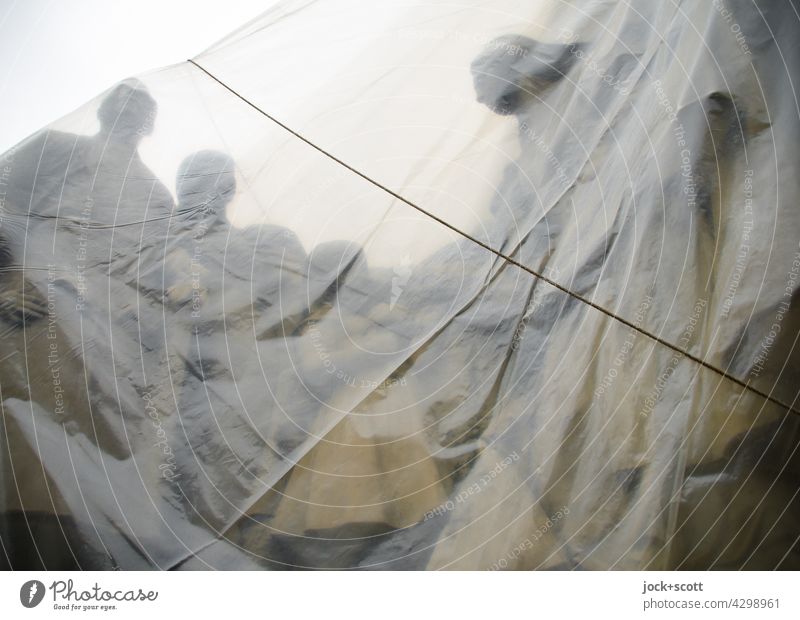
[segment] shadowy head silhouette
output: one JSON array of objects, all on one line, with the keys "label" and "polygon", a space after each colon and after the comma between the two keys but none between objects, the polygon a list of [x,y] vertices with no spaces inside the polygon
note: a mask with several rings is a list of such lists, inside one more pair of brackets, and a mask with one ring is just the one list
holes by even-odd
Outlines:
[{"label": "shadowy head silhouette", "polygon": [[580,44],[546,44],[521,35],[505,35],[492,40],[486,48],[470,65],[478,102],[482,103],[498,114],[507,115],[516,114],[538,99],[545,91],[562,79],[576,59],[576,51],[581,48]]},{"label": "shadowy head silhouette", "polygon": [[144,84],[134,78],[118,83],[105,98],[97,111],[97,118],[100,122],[100,132],[106,134],[110,134],[122,141],[133,141],[137,143],[144,137],[152,133],[158,107],[155,100],[151,96]]},{"label": "shadowy head silhouette", "polygon": [[230,203],[236,191],[235,164],[232,158],[223,152],[207,150],[194,153],[185,159],[179,167],[176,182],[178,209],[182,212],[218,213],[222,215],[226,206]]}]

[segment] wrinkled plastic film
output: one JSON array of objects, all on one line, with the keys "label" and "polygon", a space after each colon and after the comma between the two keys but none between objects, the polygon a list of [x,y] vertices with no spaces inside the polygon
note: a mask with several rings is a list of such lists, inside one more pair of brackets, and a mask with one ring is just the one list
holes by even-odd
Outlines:
[{"label": "wrinkled plastic film", "polygon": [[[781,12],[732,3],[730,9],[752,42],[749,55],[716,5],[646,6],[616,4],[541,8],[394,4],[376,13],[349,4],[285,3],[195,60],[214,79],[189,62],[126,81],[4,154],[2,312],[2,556],[10,568],[160,568],[566,569],[787,568],[797,565],[798,469],[794,329],[795,178],[781,169],[790,162],[798,119],[778,74],[792,76],[791,19],[759,39]],[[286,131],[247,100],[300,135]]]},{"label": "wrinkled plastic film", "polygon": [[[541,2],[535,6],[513,0],[497,3],[425,4],[390,3],[386,11],[364,13],[358,2],[284,4],[196,60],[234,90],[331,153],[463,231],[542,274],[549,269],[556,282],[629,322],[637,322],[640,292],[654,290],[658,301],[639,326],[790,406],[797,395],[796,319],[780,309],[798,250],[795,236],[778,232],[798,229],[797,214],[789,197],[798,194],[797,179],[786,166],[797,159],[797,100],[790,85],[797,74],[797,20],[792,3],[715,2],[690,4]],[[698,339],[680,343],[684,320],[700,295],[712,308]],[[791,321],[771,346],[778,353],[761,355],[776,315]],[[346,37],[330,23],[349,23]],[[287,66],[296,61],[305,68],[301,76]],[[262,67],[263,57],[277,59]]]}]

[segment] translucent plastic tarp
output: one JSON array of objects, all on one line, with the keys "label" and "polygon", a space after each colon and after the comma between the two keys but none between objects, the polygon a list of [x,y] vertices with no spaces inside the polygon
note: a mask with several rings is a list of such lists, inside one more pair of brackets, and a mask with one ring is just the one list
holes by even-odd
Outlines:
[{"label": "translucent plastic tarp", "polygon": [[4,154],[0,169],[2,288],[0,558],[12,568],[203,568],[538,569],[797,568],[800,564],[796,281],[799,273],[796,156],[799,114],[795,95],[800,23],[790,2],[383,2],[332,2],[285,2],[190,62],[126,81]]}]

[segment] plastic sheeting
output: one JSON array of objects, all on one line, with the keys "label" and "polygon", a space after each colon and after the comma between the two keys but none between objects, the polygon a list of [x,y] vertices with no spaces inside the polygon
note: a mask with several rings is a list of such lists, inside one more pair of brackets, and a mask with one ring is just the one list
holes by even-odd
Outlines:
[{"label": "plastic sheeting", "polygon": [[283,3],[194,60],[124,82],[5,154],[2,163],[2,469],[0,539],[8,567],[197,568],[540,569],[793,568],[799,567],[797,281],[800,270],[797,199],[798,105],[795,92],[800,24],[792,2],[492,2]]}]

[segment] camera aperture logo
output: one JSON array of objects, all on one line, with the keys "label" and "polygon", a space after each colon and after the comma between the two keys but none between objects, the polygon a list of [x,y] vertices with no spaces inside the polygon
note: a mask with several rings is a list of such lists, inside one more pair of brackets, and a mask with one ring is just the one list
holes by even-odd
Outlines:
[{"label": "camera aperture logo", "polygon": [[146,591],[140,588],[124,590],[108,590],[96,583],[91,587],[87,589],[76,588],[73,579],[53,581],[51,585],[46,587],[43,582],[36,580],[27,581],[20,587],[20,603],[27,608],[37,607],[44,599],[49,589],[52,596],[52,609],[67,611],[112,611],[118,609],[121,603],[141,602],[145,603],[155,601],[159,595],[158,591]]},{"label": "camera aperture logo", "polygon": [[45,586],[41,581],[35,580],[31,580],[24,583],[20,589],[20,601],[24,607],[29,608],[36,607],[43,600],[45,593]]}]

